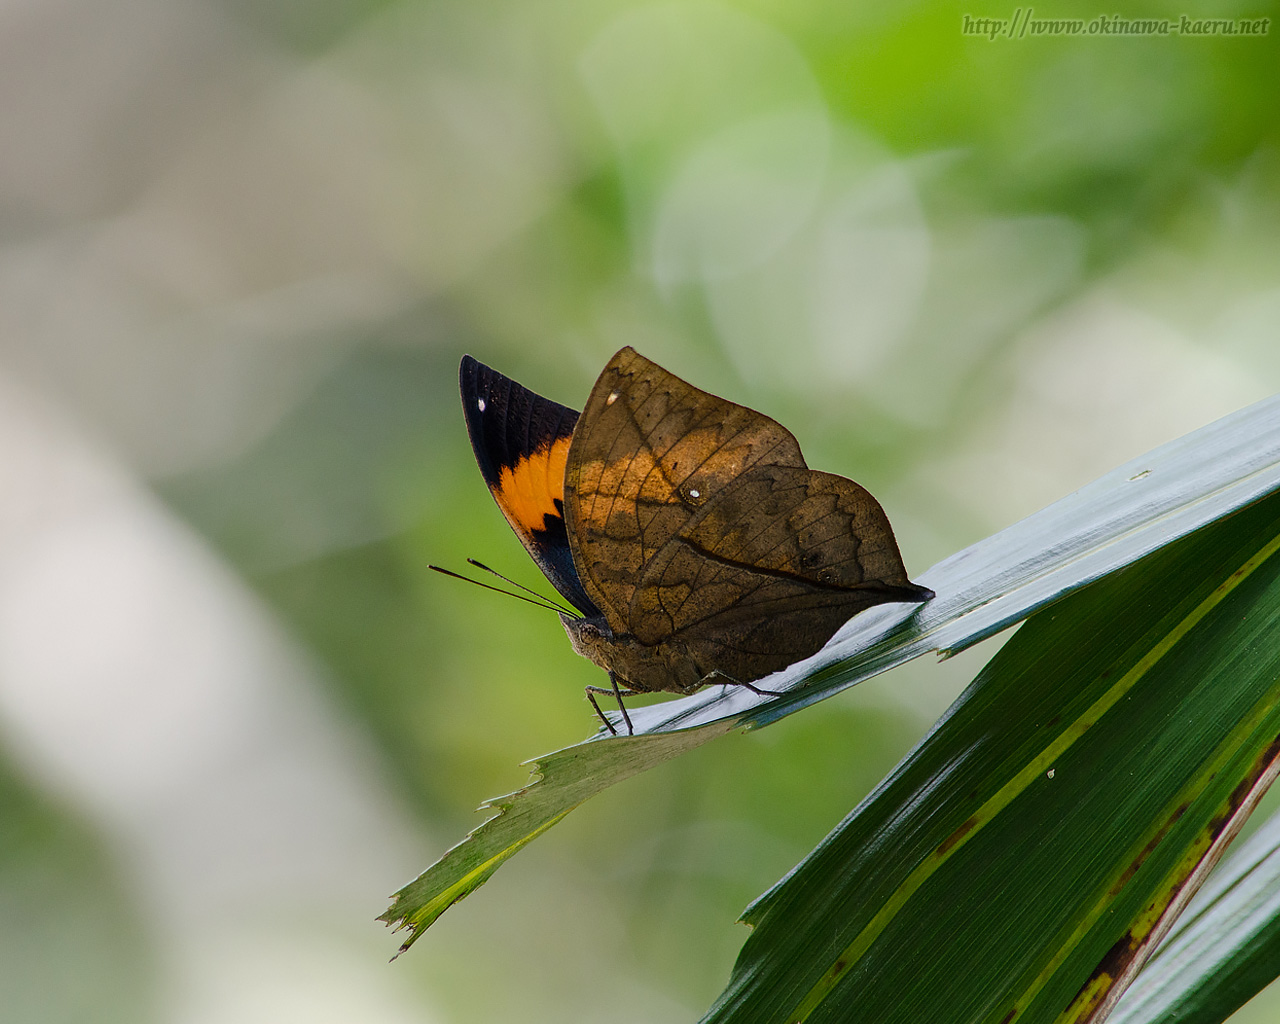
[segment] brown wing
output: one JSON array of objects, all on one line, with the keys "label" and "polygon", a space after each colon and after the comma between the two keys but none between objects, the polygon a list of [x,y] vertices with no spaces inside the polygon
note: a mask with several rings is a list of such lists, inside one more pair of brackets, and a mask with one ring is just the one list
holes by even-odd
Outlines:
[{"label": "brown wing", "polygon": [[630,612],[631,630],[642,643],[656,645],[675,639],[703,675],[715,670],[747,683],[817,652],[851,616],[868,607],[892,601],[922,601],[933,593],[908,581],[890,526],[880,506],[866,490],[846,478],[802,468],[760,465],[749,470],[711,498],[645,567]]},{"label": "brown wing", "polygon": [[887,520],[876,499],[853,481],[808,469],[791,432],[762,414],[698,390],[627,348],[605,367],[575,428],[566,471],[566,526],[583,585],[615,633],[629,633],[648,647],[678,640],[703,676],[714,669],[747,683],[817,651],[851,615],[878,602],[926,600],[932,593],[909,582]]},{"label": "brown wing", "polygon": [[784,427],[764,415],[699,390],[626,347],[610,360],[595,384],[575,429],[566,467],[565,520],[574,561],[586,591],[616,633],[630,632],[631,610],[643,571],[712,496],[757,463],[805,467],[797,441]]}]

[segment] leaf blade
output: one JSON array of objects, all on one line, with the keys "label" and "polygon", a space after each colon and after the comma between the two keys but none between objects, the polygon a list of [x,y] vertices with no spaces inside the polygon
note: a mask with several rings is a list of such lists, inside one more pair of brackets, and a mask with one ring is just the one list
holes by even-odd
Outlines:
[{"label": "leaf blade", "polygon": [[[1169,904],[1202,876],[1196,872],[1232,823],[1241,783],[1280,735],[1280,647],[1262,642],[1280,628],[1280,499],[1274,498],[1034,617],[997,656],[918,749],[795,870],[751,906],[743,917],[754,926],[729,985],[704,1020],[721,1024],[761,1021],[1082,1021],[1095,1019],[1154,942]],[[1119,683],[1105,677],[1110,667],[1122,680],[1146,664],[1131,687],[1064,748],[1060,743]],[[992,816],[980,814],[1010,784],[1036,779]],[[1226,586],[1188,587],[1205,564],[1216,567]],[[1213,658],[1224,649],[1233,653],[1225,667]],[[1132,607],[1128,622],[1116,623],[1118,610]]]},{"label": "leaf blade", "polygon": [[622,736],[608,743],[581,743],[552,753],[527,763],[531,769],[531,782],[517,792],[485,802],[481,809],[491,808],[497,811],[417,878],[396,893],[388,910],[377,919],[411,931],[396,954],[404,952],[447,908],[485,883],[501,864],[597,792],[727,732],[730,723],[714,723],[699,729],[646,736]]}]

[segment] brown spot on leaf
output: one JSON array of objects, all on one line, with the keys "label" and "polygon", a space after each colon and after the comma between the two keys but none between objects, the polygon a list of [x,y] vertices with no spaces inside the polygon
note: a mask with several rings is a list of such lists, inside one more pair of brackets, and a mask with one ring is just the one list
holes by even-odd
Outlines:
[{"label": "brown spot on leaf", "polygon": [[1175,809],[1159,830],[1145,845],[1125,869],[1121,875],[1108,891],[1108,896],[1113,898],[1119,894],[1124,887],[1150,855],[1155,850],[1177,820],[1186,813],[1190,805],[1184,802]]},{"label": "brown spot on leaf", "polygon": [[1132,960],[1141,943],[1130,930],[1125,932],[1104,955],[1077,994],[1077,1000],[1086,990],[1105,979],[1105,984],[1099,984],[1091,1002],[1094,1006],[1110,988]]},{"label": "brown spot on leaf", "polygon": [[1280,754],[1280,737],[1276,737],[1258,756],[1244,777],[1233,789],[1225,808],[1210,821],[1208,828],[1209,835],[1216,838],[1232,819],[1240,807],[1248,798],[1256,786],[1258,781]]},{"label": "brown spot on leaf", "polygon": [[970,832],[977,826],[978,822],[976,816],[971,816],[938,846],[936,854],[943,857],[952,849]]}]

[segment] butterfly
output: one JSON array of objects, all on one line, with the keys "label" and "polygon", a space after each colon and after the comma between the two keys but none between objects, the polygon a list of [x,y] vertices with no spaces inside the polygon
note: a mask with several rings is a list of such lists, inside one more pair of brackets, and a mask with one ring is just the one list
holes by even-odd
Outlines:
[{"label": "butterfly", "polygon": [[862,486],[840,476],[808,469],[795,437],[772,418],[695,388],[628,347],[618,351],[600,373],[581,415],[526,388],[467,355],[460,364],[460,388],[468,432],[481,473],[501,511],[547,579],[577,614],[562,611],[561,619],[574,649],[607,671],[611,687],[587,687],[587,697],[610,732],[617,732],[596,701],[595,694],[613,695],[631,732],[623,696],[660,691],[689,694],[710,683],[738,685],[769,696],[752,683],[818,651],[853,614],[880,603],[928,601],[934,593],[909,581],[890,525],[879,503]]}]

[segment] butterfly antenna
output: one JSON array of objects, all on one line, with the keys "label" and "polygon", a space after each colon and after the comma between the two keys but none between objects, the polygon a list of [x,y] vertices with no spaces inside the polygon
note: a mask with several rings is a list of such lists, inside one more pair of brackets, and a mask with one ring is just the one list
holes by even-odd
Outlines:
[{"label": "butterfly antenna", "polygon": [[540,593],[511,579],[473,558],[467,558],[468,563],[503,580],[508,583],[556,607],[565,614],[576,617],[576,613],[557,604],[553,599],[549,599]]},{"label": "butterfly antenna", "polygon": [[546,600],[534,600],[521,594],[514,593],[468,577],[444,568],[434,565],[428,565],[428,568],[447,576],[479,586],[558,613],[562,613],[562,609]]}]

